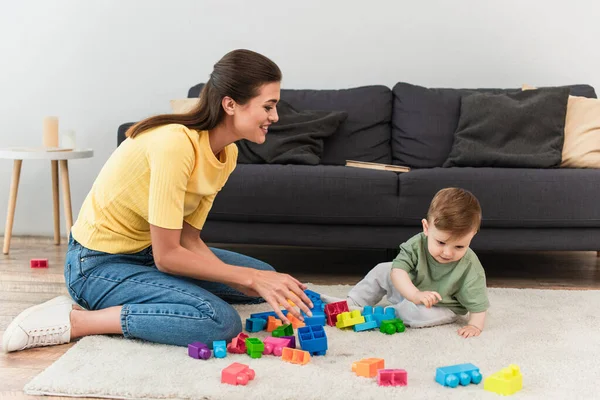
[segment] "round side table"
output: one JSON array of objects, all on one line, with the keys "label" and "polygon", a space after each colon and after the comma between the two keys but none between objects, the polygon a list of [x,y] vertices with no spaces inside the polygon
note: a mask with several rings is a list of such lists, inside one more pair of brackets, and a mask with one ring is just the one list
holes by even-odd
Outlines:
[{"label": "round side table", "polygon": [[53,199],[54,231],[54,240],[55,244],[60,244],[60,222],[59,199],[59,168],[62,182],[63,201],[67,233],[68,235],[73,224],[68,166],[68,160],[88,158],[93,157],[93,150],[87,149],[75,149],[71,150],[36,148],[5,148],[0,150],[0,159],[14,159],[4,238],[3,253],[8,255],[12,232],[22,161],[34,159],[41,160],[50,160],[51,164],[51,172]]}]

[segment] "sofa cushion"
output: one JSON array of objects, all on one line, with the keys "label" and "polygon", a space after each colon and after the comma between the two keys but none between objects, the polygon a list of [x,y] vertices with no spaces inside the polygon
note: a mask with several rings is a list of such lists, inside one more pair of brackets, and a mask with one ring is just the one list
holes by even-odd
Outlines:
[{"label": "sofa cushion", "polygon": [[[395,85],[393,89],[392,144],[392,150],[393,164],[404,165],[414,168],[422,168],[441,167],[447,158],[451,150],[460,115],[460,109],[461,99],[463,95],[481,92],[494,93],[498,94],[521,91],[518,89],[432,89],[401,82]],[[597,98],[594,90],[590,85],[570,85],[570,95]]]},{"label": "sofa cushion", "polygon": [[[334,90],[299,90],[285,89],[281,90],[281,99],[286,101],[299,110],[347,111],[348,117],[335,134],[325,140],[323,157],[320,163],[334,165],[344,165],[347,159],[390,164],[392,159],[390,145],[392,106],[392,91],[386,86],[366,86],[357,88]],[[188,97],[198,97],[204,84],[200,84],[191,88],[188,93]]]},{"label": "sofa cushion", "polygon": [[399,223],[398,196],[398,174],[393,172],[336,166],[322,166],[246,164],[237,166],[222,190],[216,198],[208,219],[235,221],[273,223],[379,225],[391,225]]},{"label": "sofa cushion", "polygon": [[454,137],[453,147],[443,167],[474,167],[545,168],[559,167],[561,161],[569,88],[546,88],[533,91],[520,91],[504,94],[476,93],[462,97],[459,123]]},{"label": "sofa cushion", "polygon": [[245,139],[236,142],[239,150],[238,163],[249,164],[285,164],[318,165],[323,153],[324,139],[334,134],[347,117],[347,113],[343,112],[306,110],[298,111],[284,101],[279,101],[278,108],[279,121],[270,127],[264,143],[258,144]]},{"label": "sofa cushion", "polygon": [[430,201],[438,190],[447,187],[460,187],[472,192],[480,201],[483,215],[482,230],[487,227],[508,228],[541,228],[600,227],[600,208],[597,204],[600,197],[600,170],[590,169],[530,169],[508,168],[466,168],[439,168],[416,170],[400,175],[400,202],[401,216],[404,223],[412,225],[419,225],[421,220],[426,214]]}]

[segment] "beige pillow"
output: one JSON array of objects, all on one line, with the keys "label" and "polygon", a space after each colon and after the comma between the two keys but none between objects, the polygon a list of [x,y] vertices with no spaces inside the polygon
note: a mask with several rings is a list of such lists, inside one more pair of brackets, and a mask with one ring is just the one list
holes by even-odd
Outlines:
[{"label": "beige pillow", "polygon": [[199,98],[188,98],[184,99],[170,100],[170,104],[173,114],[182,114],[186,113],[190,111],[198,104]]},{"label": "beige pillow", "polygon": [[[569,96],[567,106],[565,126],[565,135],[562,156],[561,167],[578,168],[600,168],[600,99],[596,99],[576,96]],[[531,90],[537,88],[527,85],[523,85],[521,90]]]}]

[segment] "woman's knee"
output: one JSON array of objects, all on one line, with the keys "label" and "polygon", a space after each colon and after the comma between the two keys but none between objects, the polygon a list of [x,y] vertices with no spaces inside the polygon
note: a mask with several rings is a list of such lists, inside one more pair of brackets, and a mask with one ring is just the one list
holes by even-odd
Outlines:
[{"label": "woman's knee", "polygon": [[242,331],[242,322],[239,313],[229,304],[225,302],[221,302],[218,307],[215,307],[215,313],[213,317],[215,324],[213,335],[216,338],[213,340],[224,340],[229,341],[236,336]]}]

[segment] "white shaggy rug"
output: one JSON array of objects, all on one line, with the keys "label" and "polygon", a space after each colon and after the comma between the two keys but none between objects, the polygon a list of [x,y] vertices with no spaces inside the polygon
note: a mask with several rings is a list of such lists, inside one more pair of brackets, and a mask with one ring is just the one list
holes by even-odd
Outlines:
[{"label": "white shaggy rug", "polygon": [[[253,360],[249,356],[228,354],[225,359],[196,360],[188,357],[186,348],[145,343],[112,337],[93,336],[82,339],[62,357],[26,385],[24,390],[27,394],[117,398],[220,399],[371,399],[394,398],[429,399],[502,398],[483,390],[483,383],[454,389],[443,387],[433,381],[436,367],[470,362],[479,367],[484,378],[512,363],[519,364],[523,375],[524,388],[514,398],[541,399],[598,399],[598,378],[600,374],[600,291],[564,291],[521,289],[489,289],[491,305],[486,331],[478,338],[464,339],[455,334],[459,324],[425,329],[408,329],[405,333],[388,336],[376,331],[358,333],[326,327],[329,349],[326,356],[312,358],[310,363],[303,366],[287,363],[272,355]],[[351,371],[351,362],[370,357],[384,358],[386,368],[402,368],[408,371],[408,387],[378,387],[376,380],[355,376]],[[246,386],[233,386],[219,383],[221,370],[232,362],[246,363],[256,371],[256,378]],[[344,296],[349,286],[309,286],[317,292]],[[243,320],[252,312],[268,311],[268,305],[239,306]],[[266,337],[266,331],[251,335],[261,338]]]}]

